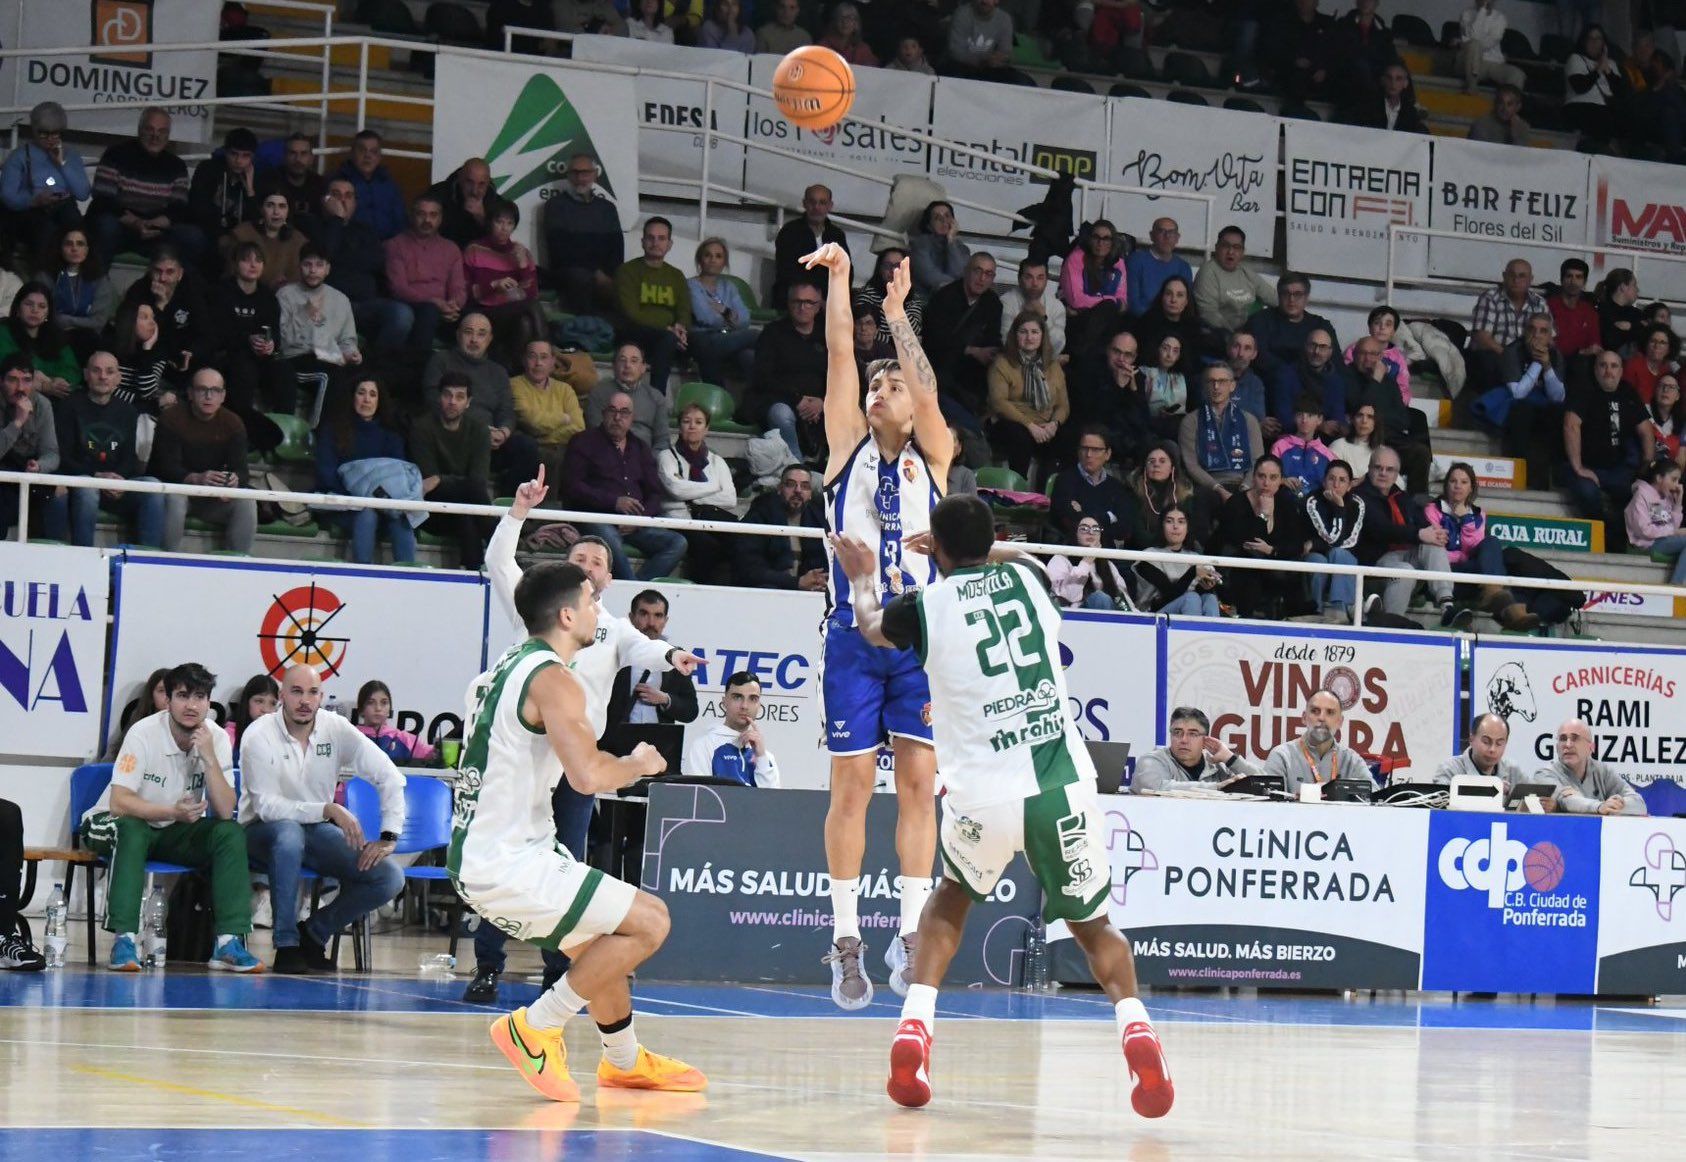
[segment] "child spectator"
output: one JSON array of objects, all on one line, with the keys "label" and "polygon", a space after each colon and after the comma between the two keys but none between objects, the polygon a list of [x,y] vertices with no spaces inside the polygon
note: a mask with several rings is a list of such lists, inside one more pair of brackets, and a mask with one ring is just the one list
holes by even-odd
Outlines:
[{"label": "child spectator", "polygon": [[371,740],[397,764],[435,761],[437,749],[414,734],[400,730],[391,725],[392,711],[392,695],[387,684],[379,680],[369,680],[360,687],[357,697],[358,729]]},{"label": "child spectator", "polygon": [[[1133,610],[1128,581],[1114,560],[1074,554],[1069,555],[1054,555],[1048,562],[1049,585],[1056,599],[1063,607],[1096,610]],[[1095,549],[1101,546],[1102,529],[1098,519],[1083,516],[1076,526],[1074,543],[1081,548]]]},{"label": "child spectator", "polygon": [[1624,512],[1630,545],[1649,550],[1653,555],[1674,556],[1668,583],[1675,585],[1686,584],[1686,534],[1682,534],[1682,470],[1678,464],[1653,462],[1642,467],[1634,483],[1632,497]]},{"label": "child spectator", "polygon": [[1317,436],[1323,420],[1321,403],[1314,397],[1303,394],[1295,405],[1295,434],[1282,436],[1269,451],[1282,462],[1285,478],[1283,484],[1299,498],[1309,498],[1323,487],[1324,473],[1335,457],[1329,448]]}]

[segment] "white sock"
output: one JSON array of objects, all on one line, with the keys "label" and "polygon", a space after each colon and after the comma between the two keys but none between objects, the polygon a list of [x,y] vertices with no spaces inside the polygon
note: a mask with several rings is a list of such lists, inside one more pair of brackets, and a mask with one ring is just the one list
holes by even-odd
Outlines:
[{"label": "white sock", "polygon": [[639,1046],[631,1014],[622,1023],[606,1027],[598,1025],[605,1058],[613,1066],[624,1071],[632,1069],[636,1065]]},{"label": "white sock", "polygon": [[928,877],[914,877],[902,876],[901,881],[900,914],[899,935],[911,935],[917,931],[921,914],[932,891],[933,880]]},{"label": "white sock", "polygon": [[536,1030],[543,1030],[559,1028],[585,1008],[587,1002],[570,986],[569,976],[565,975],[527,1008],[527,1023]]},{"label": "white sock", "polygon": [[859,939],[860,934],[858,920],[858,879],[839,879],[834,877],[831,882],[830,893],[834,915],[833,932],[834,942],[851,937]]},{"label": "white sock", "polygon": [[1138,997],[1126,997],[1115,1004],[1115,1014],[1121,1036],[1129,1025],[1135,1023],[1151,1024],[1147,1011]]},{"label": "white sock", "polygon": [[902,1020],[917,1020],[923,1022],[928,1033],[934,1031],[934,1012],[938,991],[936,987],[918,984],[910,984],[905,998],[901,1016]]},{"label": "white sock", "polygon": [[220,953],[227,944],[239,938],[235,934],[223,934],[216,937],[215,946],[215,952]]}]

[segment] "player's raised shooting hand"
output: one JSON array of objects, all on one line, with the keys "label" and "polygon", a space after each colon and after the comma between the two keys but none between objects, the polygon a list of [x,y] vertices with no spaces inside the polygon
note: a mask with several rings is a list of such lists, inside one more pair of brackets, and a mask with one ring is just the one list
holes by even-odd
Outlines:
[{"label": "player's raised shooting hand", "polygon": [[885,287],[882,308],[886,322],[891,322],[905,318],[905,303],[912,290],[911,267],[911,259],[904,257],[897,265],[887,281]]},{"label": "player's raised shooting hand", "polygon": [[641,742],[636,745],[630,757],[635,768],[639,773],[638,777],[652,777],[660,774],[666,770],[666,761],[658,750],[649,743]]},{"label": "player's raised shooting hand", "polygon": [[516,491],[514,504],[510,507],[510,515],[516,519],[525,520],[529,513],[542,502],[548,493],[548,488],[545,483],[545,468],[541,463],[535,478],[519,486]]},{"label": "player's raised shooting hand", "polygon": [[799,261],[807,269],[822,268],[847,280],[851,271],[850,254],[838,243],[826,243],[814,252],[802,257]]},{"label": "player's raised shooting hand", "polygon": [[830,540],[834,551],[843,567],[845,575],[850,578],[873,575],[877,567],[876,554],[861,538],[845,534],[832,534]]}]

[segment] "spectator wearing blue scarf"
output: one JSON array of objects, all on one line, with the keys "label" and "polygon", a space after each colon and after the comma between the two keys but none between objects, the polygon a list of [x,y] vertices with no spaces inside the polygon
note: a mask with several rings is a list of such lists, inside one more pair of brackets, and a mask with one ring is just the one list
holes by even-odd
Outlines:
[{"label": "spectator wearing blue scarf", "polygon": [[1214,494],[1219,505],[1250,484],[1252,465],[1264,452],[1259,422],[1232,401],[1237,379],[1227,364],[1212,364],[1203,369],[1205,404],[1183,418],[1179,432],[1179,444],[1183,462],[1196,489]]}]

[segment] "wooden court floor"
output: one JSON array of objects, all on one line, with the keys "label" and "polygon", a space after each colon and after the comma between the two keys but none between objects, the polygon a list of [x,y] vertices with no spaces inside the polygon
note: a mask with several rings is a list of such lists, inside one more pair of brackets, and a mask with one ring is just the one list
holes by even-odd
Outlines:
[{"label": "wooden court floor", "polygon": [[[594,1032],[583,1018],[570,1027],[571,1067],[585,1094],[577,1107],[538,1100],[489,1044],[485,1029],[498,1010],[462,1004],[463,982],[421,977],[415,968],[423,939],[381,937],[376,973],[328,978],[236,978],[185,966],[132,978],[78,968],[34,977],[0,974],[0,1159],[195,1159],[232,1150],[247,1158],[424,1162],[431,1159],[1031,1158],[1044,1159],[1664,1159],[1680,1157],[1686,1137],[1686,1004],[1636,1008],[1494,1002],[1458,1004],[1436,997],[1357,999],[1208,994],[1149,997],[1177,1082],[1177,1106],[1166,1120],[1148,1123],[1133,1115],[1108,1007],[1094,994],[949,993],[940,1002],[933,1071],[936,1099],[925,1111],[899,1110],[882,1093],[885,1057],[898,1008],[886,990],[868,1014],[839,1015],[816,987],[640,985],[641,1038],[702,1068],[712,1080],[706,1095],[633,1094],[596,1089]],[[504,995],[512,1005],[536,996],[523,952]]]}]

